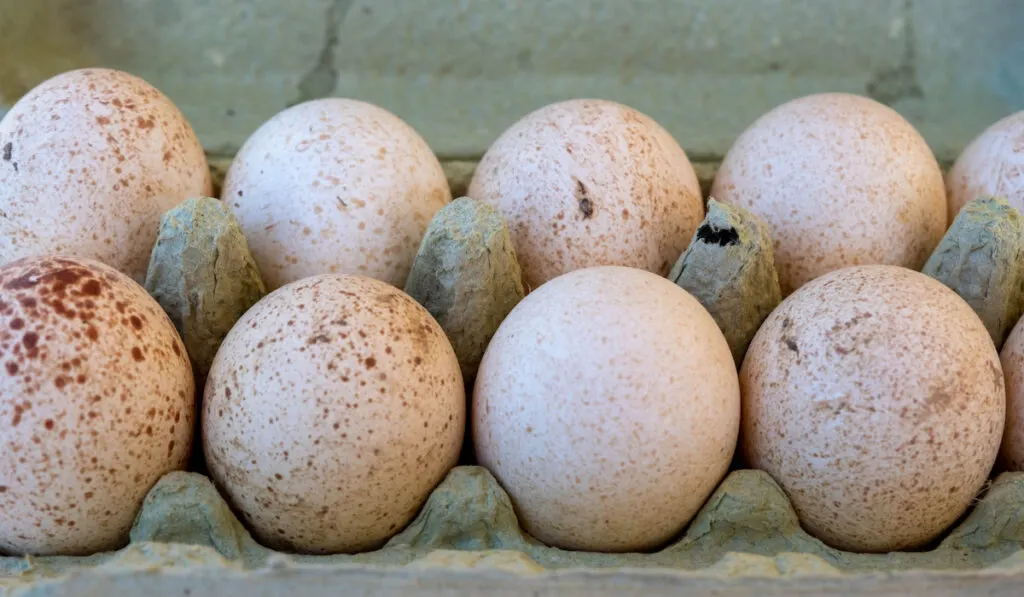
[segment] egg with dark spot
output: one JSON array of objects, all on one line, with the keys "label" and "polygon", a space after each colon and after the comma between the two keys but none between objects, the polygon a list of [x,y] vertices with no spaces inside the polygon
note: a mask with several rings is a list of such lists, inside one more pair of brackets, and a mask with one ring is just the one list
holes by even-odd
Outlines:
[{"label": "egg with dark spot", "polygon": [[43,82],[23,96],[0,121],[0,146],[4,149],[0,165],[0,263],[43,254],[62,253],[100,260],[142,283],[156,238],[161,214],[185,199],[212,193],[211,178],[202,147],[187,120],[169,98],[138,77],[111,69],[89,68],[63,73]]},{"label": "egg with dark spot", "polygon": [[843,268],[821,276],[798,289],[767,318],[750,345],[740,372],[743,405],[742,448],[749,465],[767,471],[788,494],[804,528],[831,546],[854,552],[884,552],[917,549],[937,538],[964,513],[987,480],[997,454],[1004,427],[1006,392],[998,353],[982,321],[965,301],[943,284],[923,274],[899,266],[875,265]]},{"label": "egg with dark spot", "polygon": [[[76,257],[52,256],[19,260],[0,268],[0,451],[0,552],[42,555],[83,555],[122,547],[146,493],[164,473],[184,468],[191,443],[194,417],[194,389],[192,371],[176,331],[158,304],[131,278],[97,261]],[[135,318],[142,324],[135,328],[127,318]]]},{"label": "egg with dark spot", "polygon": [[219,349],[209,373],[203,406],[203,444],[210,474],[262,544],[280,550],[316,554],[358,552],[378,548],[409,523],[457,460],[464,433],[466,403],[461,371],[455,353],[439,324],[411,297],[385,282],[363,276],[324,274],[287,284],[257,302],[234,326]]},{"label": "egg with dark spot", "polygon": [[630,266],[664,275],[687,247],[705,214],[698,178],[683,148],[664,128],[648,116],[628,106],[606,100],[576,99],[549,104],[523,117],[503,133],[488,150],[475,171],[467,195],[496,208],[506,220],[527,288],[534,288],[555,277],[581,268],[604,265]]}]

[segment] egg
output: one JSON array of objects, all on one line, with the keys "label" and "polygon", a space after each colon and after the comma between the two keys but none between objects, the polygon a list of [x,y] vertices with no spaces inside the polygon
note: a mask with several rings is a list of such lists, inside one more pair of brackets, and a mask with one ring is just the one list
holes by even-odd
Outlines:
[{"label": "egg", "polygon": [[103,68],[91,68],[62,73],[38,85],[19,100],[0,122],[0,263],[51,253],[69,254],[99,260],[143,282],[162,213],[187,198],[211,193],[211,178],[203,150],[189,123],[171,100],[145,81],[127,73]]},{"label": "egg", "polygon": [[899,266],[870,265],[846,267],[819,277],[788,297],[766,320],[750,346],[740,373],[743,401],[742,446],[749,465],[767,471],[788,494],[804,528],[829,545],[853,552],[886,552],[921,548],[939,536],[964,513],[987,479],[998,451],[1004,424],[1006,394],[998,354],[981,320],[957,294],[931,277]]},{"label": "egg", "polygon": [[746,208],[769,224],[775,244],[775,260],[784,297],[815,277],[849,265],[888,264],[920,270],[948,227],[942,172],[927,143],[908,121],[892,109],[872,99],[844,93],[827,93],[803,97],[783,104],[759,118],[736,141],[729,150],[713,182],[711,194],[717,201]]},{"label": "egg", "polygon": [[279,550],[307,553],[357,552],[378,548],[410,522],[435,487],[456,463],[463,440],[465,420],[465,392],[457,357],[439,324],[415,300],[391,285],[365,276],[322,274],[284,285],[253,306],[228,333],[213,362],[206,387],[202,425],[204,450],[211,475],[261,543]]},{"label": "egg", "polygon": [[1023,318],[1015,326],[1004,344],[1000,356],[1005,379],[1006,391],[1008,397],[1003,441],[1001,445],[1001,457],[1004,465],[1011,471],[1024,471],[1024,322]]},{"label": "egg", "polygon": [[970,201],[982,196],[996,196],[1005,198],[1018,210],[1024,212],[1024,110],[1006,117],[989,127],[966,147],[946,175],[946,185],[950,222],[963,206]]},{"label": "egg", "polygon": [[184,468],[190,450],[194,416],[194,391],[192,371],[182,343],[169,319],[145,290],[127,276],[95,260],[76,257],[48,256],[18,260],[0,268],[0,477],[0,553],[46,555],[85,555],[118,548],[127,543],[129,531],[149,489],[167,472]]},{"label": "egg", "polygon": [[612,552],[639,551],[661,546],[682,530],[726,473],[735,449],[739,426],[740,398],[737,375],[728,344],[709,313],[689,293],[652,272],[620,266],[596,266],[564,274],[539,287],[514,308],[490,341],[479,370],[472,399],[473,439],[477,457],[509,493],[525,530],[544,543],[565,549]]},{"label": "egg", "polygon": [[504,132],[487,151],[475,171],[467,195],[496,208],[507,221],[528,290],[558,276],[580,268],[605,265],[631,266],[664,275],[687,246],[705,213],[699,182],[686,154],[669,133],[649,117],[628,106],[606,100],[578,99],[551,104],[528,114]]},{"label": "egg", "polygon": [[429,221],[438,210],[451,201],[451,192],[439,161],[419,134],[395,115],[375,105],[351,99],[327,98],[302,103],[284,110],[262,125],[244,144],[231,165],[223,185],[222,198],[241,224],[257,264],[271,290],[305,277],[329,273],[365,275],[399,287],[404,286]]}]

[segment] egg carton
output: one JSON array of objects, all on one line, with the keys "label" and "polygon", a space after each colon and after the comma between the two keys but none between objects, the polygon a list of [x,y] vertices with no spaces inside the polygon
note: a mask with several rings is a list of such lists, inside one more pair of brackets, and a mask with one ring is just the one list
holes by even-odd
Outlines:
[{"label": "egg carton", "polygon": [[[358,594],[395,595],[415,591],[424,595],[506,594],[599,596],[641,592],[651,595],[789,595],[793,594],[948,595],[976,592],[988,595],[1021,595],[1024,577],[1024,472],[996,475],[961,521],[937,544],[924,551],[881,554],[848,553],[828,546],[804,531],[787,496],[768,474],[755,470],[735,470],[726,477],[680,537],[658,552],[620,554],[567,551],[542,545],[522,529],[508,495],[484,467],[465,465],[454,468],[433,492],[415,520],[379,550],[351,555],[310,556],[277,552],[256,543],[208,478],[197,472],[169,472],[150,490],[130,532],[130,543],[120,550],[81,557],[0,557],[0,595],[121,594],[211,596],[221,592],[253,596]],[[444,163],[454,197],[464,193],[475,164],[469,160]],[[696,169],[706,194],[717,165],[698,162]],[[213,158],[210,165],[217,186],[231,160]]]}]

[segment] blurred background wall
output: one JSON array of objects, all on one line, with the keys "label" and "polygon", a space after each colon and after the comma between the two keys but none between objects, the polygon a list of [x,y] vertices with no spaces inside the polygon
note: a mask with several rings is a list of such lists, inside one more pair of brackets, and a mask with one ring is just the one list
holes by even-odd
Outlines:
[{"label": "blurred background wall", "polygon": [[588,96],[623,101],[660,120],[696,160],[720,158],[737,135],[759,115],[787,99],[818,91],[845,91],[867,94],[894,107],[918,126],[941,160],[950,161],[969,140],[994,121],[1024,107],[1024,0],[299,0],[0,0],[0,113],[45,77],[73,68],[98,65],[124,69],[148,79],[184,109],[211,155],[231,155],[258,125],[285,106],[330,94],[365,99],[394,111],[422,133],[441,158],[477,158],[506,126],[534,108],[562,98]]}]

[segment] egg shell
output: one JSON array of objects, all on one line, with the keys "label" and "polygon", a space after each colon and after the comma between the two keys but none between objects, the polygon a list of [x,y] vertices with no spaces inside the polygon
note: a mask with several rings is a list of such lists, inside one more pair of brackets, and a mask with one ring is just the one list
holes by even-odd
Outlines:
[{"label": "egg shell", "polygon": [[211,368],[205,392],[203,423],[204,450],[211,475],[260,542],[275,549],[309,553],[355,552],[378,548],[410,522],[436,485],[456,463],[464,434],[466,397],[457,358],[442,329],[423,307],[392,285],[362,276],[323,274],[292,283],[268,295],[248,311],[225,338]]},{"label": "egg shell", "polygon": [[947,225],[945,194],[941,170],[927,143],[908,121],[892,109],[870,98],[841,93],[826,93],[803,97],[782,105],[762,116],[739,137],[726,155],[712,185],[711,194],[717,201],[746,208],[769,224],[775,244],[775,257],[784,297],[815,277],[845,266],[875,264],[901,265],[919,271],[942,237]]},{"label": "egg shell", "polygon": [[19,100],[0,122],[0,244],[0,263],[51,253],[69,254],[100,260],[142,283],[162,213],[189,197],[212,193],[211,179],[204,152],[189,123],[169,98],[140,78],[114,69],[90,68],[62,73],[38,85]]},{"label": "egg shell", "polygon": [[1006,394],[998,355],[983,323],[965,301],[941,283],[920,273],[896,266],[875,265],[844,268],[819,277],[786,299],[766,320],[750,346],[740,373],[743,396],[742,446],[749,465],[767,471],[786,491],[806,530],[833,547],[856,552],[883,552],[916,549],[935,539],[962,515],[987,479],[997,453],[1004,424]]},{"label": "egg shell", "polygon": [[240,223],[259,267],[270,290],[308,276],[329,273],[365,275],[402,288],[430,220],[436,211],[451,201],[451,193],[439,161],[419,134],[395,115],[375,105],[351,99],[327,98],[306,102],[284,110],[262,125],[244,144],[227,173],[221,196]]},{"label": "egg shell", "polygon": [[966,203],[982,196],[996,196],[1004,198],[1019,211],[1024,212],[1024,110],[1001,119],[983,132],[966,147],[950,169],[945,179],[950,222]]},{"label": "egg shell", "polygon": [[551,104],[532,112],[510,127],[491,145],[475,171],[467,195],[497,208],[507,221],[528,290],[558,276],[580,268],[604,265],[629,266],[665,275],[688,244],[705,213],[698,179],[684,151],[666,130],[649,117],[628,106],[606,100],[578,99]]},{"label": "egg shell", "polygon": [[740,410],[737,374],[728,344],[709,313],[690,294],[655,273],[618,266],[601,266],[573,271],[546,283],[521,301],[500,326],[487,349],[477,375],[472,406],[474,447],[480,463],[492,472],[512,498],[524,529],[542,542],[565,549],[616,552],[644,550],[660,546],[680,532],[726,473],[736,446]]},{"label": "egg shell", "polygon": [[1024,471],[1024,323],[1024,318],[1014,326],[1003,347],[1000,356],[1005,379],[1007,398],[1007,406],[1004,433],[1000,456],[1003,465],[1010,471]]},{"label": "egg shell", "polygon": [[157,303],[133,280],[98,261],[74,257],[52,256],[19,260],[0,268],[0,471],[0,550],[14,554],[85,555],[118,548],[127,542],[129,530],[147,492],[163,474],[184,467],[191,447],[194,416],[194,387],[191,367],[176,331]]}]

